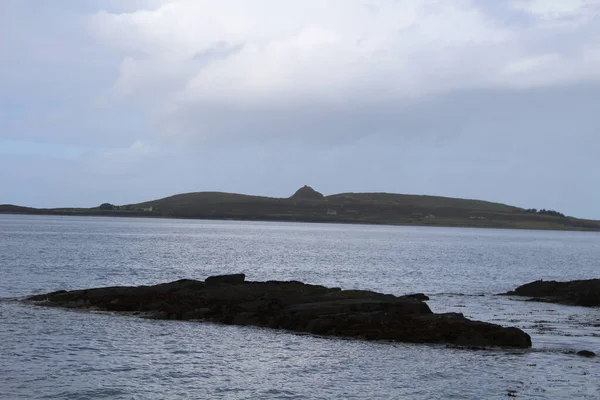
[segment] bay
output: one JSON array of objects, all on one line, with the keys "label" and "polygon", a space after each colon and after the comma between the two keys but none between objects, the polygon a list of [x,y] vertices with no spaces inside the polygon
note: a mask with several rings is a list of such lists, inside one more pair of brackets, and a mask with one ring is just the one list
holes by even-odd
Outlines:
[{"label": "bay", "polygon": [[[359,398],[506,398],[509,394],[527,398],[599,398],[600,369],[597,360],[578,357],[572,352],[583,349],[600,352],[600,310],[522,301],[495,295],[536,279],[572,280],[599,277],[600,241],[599,233],[326,224],[0,215],[0,397],[9,399],[76,398],[82,399],[287,398]],[[294,280],[349,289],[369,289],[397,295],[422,291],[432,298],[428,303],[435,312],[461,312],[470,318],[523,328],[532,336],[534,348],[524,351],[495,350],[477,351],[435,346],[334,339],[248,327],[169,321],[152,321],[129,317],[34,307],[17,301],[21,297],[42,292],[104,286],[153,284],[184,278],[203,279],[209,275],[244,272],[249,280]]]}]

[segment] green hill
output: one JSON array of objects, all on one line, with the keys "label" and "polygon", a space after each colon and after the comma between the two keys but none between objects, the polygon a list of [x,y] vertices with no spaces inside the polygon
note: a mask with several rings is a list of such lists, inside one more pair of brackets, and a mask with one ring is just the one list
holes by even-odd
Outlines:
[{"label": "green hill", "polygon": [[305,185],[288,198],[278,198],[219,192],[200,192],[180,194],[160,199],[140,203],[119,206],[108,203],[90,209],[36,209],[13,206],[0,206],[0,213],[83,215],[129,216],[207,219],[322,222],[439,226],[483,227],[567,230],[600,230],[600,221],[584,220],[565,216],[558,212],[547,210],[524,209],[504,204],[478,200],[433,196],[384,193],[345,193],[326,196]]},{"label": "green hill", "polygon": [[405,207],[412,206],[417,206],[423,208],[432,209],[444,207],[450,208],[504,212],[519,212],[524,209],[499,203],[477,200],[455,198],[421,195],[414,195],[383,193],[345,193],[329,196],[326,199],[333,202],[351,202],[377,204],[386,204]]},{"label": "green hill", "polygon": [[36,209],[34,208],[18,206],[10,204],[1,204],[0,207],[0,213],[13,213],[15,214],[28,213],[36,211]]}]

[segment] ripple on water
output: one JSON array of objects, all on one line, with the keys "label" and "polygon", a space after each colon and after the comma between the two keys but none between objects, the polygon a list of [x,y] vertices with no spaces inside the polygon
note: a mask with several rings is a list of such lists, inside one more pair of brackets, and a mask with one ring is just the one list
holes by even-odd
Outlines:
[{"label": "ripple on water", "polygon": [[96,399],[279,398],[292,399],[487,398],[568,398],[597,399],[600,392],[598,358],[581,358],[572,352],[583,349],[600,352],[598,310],[522,301],[494,294],[507,291],[534,279],[575,279],[593,277],[600,252],[598,236],[575,233],[292,224],[239,223],[233,222],[22,217],[0,216],[0,297],[15,297],[56,290],[99,286],[150,284],[182,278],[201,278],[216,273],[245,271],[251,280],[292,279],[338,287],[368,289],[397,294],[423,292],[431,296],[429,303],[434,312],[460,312],[471,318],[520,327],[532,335],[534,348],[526,351],[489,350],[475,351],[437,346],[340,340],[261,329],[200,323],[146,320],[132,317],[35,307],[12,301],[0,301],[0,399]]}]

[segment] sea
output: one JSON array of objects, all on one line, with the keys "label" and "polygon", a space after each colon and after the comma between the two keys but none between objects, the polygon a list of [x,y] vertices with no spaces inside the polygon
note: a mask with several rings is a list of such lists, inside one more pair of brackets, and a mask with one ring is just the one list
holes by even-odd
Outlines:
[{"label": "sea", "polygon": [[[586,358],[574,354],[581,349],[600,353],[600,309],[535,302],[497,295],[534,280],[564,280],[600,278],[600,233],[578,232],[390,226],[94,217],[0,215],[0,399],[510,399],[600,399],[600,357]],[[242,272],[248,280],[294,280],[348,289],[366,289],[398,295],[421,292],[430,296],[428,303],[434,312],[459,312],[470,318],[523,329],[531,335],[534,347],[525,350],[505,349],[478,350],[432,345],[341,339],[260,328],[197,322],[149,320],[128,316],[40,307],[19,301],[25,296],[52,291],[119,285],[148,285],[185,278],[203,280],[206,276]]]}]

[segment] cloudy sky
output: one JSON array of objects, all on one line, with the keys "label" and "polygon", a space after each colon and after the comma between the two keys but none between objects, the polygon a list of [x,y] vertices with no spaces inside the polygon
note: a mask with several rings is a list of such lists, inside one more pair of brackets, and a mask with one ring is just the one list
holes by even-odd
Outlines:
[{"label": "cloudy sky", "polygon": [[127,204],[190,191],[225,191],[286,197],[306,183],[326,194],[351,191],[376,191],[440,195],[497,201],[524,207],[552,208],[574,216],[600,218],[600,0],[301,0],[147,0],[1,0],[0,5],[0,202],[32,206],[94,206],[104,202]]}]

